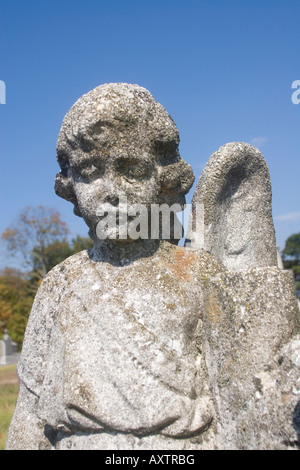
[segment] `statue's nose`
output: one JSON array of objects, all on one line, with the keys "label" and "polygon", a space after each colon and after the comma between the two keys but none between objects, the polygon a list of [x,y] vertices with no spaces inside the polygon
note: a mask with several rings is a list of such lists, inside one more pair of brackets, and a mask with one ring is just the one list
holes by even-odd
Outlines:
[{"label": "statue's nose", "polygon": [[102,179],[97,182],[97,188],[99,199],[102,203],[106,203],[114,206],[118,206],[120,199],[124,198],[125,194],[121,188],[119,183],[117,179],[112,176],[114,175],[107,175],[107,177]]}]

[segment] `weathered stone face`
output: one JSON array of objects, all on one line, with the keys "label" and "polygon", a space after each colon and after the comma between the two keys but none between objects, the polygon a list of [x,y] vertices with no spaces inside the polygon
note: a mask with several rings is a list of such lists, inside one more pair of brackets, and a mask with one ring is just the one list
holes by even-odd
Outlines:
[{"label": "weathered stone face", "polygon": [[57,177],[56,190],[58,194],[74,203],[76,214],[83,217],[94,234],[99,220],[96,213],[102,210],[113,210],[119,199],[126,197],[129,204],[146,204],[174,203],[185,204],[185,195],[193,183],[194,178],[191,168],[180,157],[178,149],[179,137],[177,129],[172,119],[160,104],[156,102],[148,91],[136,85],[120,84],[108,84],[97,88],[78,100],[65,117],[58,140],[57,149],[58,160],[63,170]]}]

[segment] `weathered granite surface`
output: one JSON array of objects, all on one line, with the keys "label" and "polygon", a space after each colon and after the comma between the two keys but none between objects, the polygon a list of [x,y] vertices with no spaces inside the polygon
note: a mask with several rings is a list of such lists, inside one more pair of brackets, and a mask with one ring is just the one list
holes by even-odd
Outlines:
[{"label": "weathered granite surface", "polygon": [[295,429],[293,421],[299,401],[300,387],[300,343],[299,328],[299,315],[295,301],[293,278],[289,272],[274,268],[253,268],[243,273],[225,272],[210,278],[205,293],[205,307],[203,311],[204,333],[204,347],[210,386],[214,400],[217,426],[216,445],[218,449],[283,449],[299,447],[298,437],[299,425]]},{"label": "weathered granite surface", "polygon": [[291,274],[276,267],[276,247],[271,210],[271,191],[267,165],[258,151],[247,144],[235,143],[223,147],[209,162],[196,190],[194,201],[204,203],[205,246],[197,246],[197,232],[190,247],[178,247],[176,238],[171,235],[169,240],[119,239],[100,240],[96,235],[101,210],[116,210],[118,199],[126,195],[129,203],[143,203],[149,208],[152,203],[182,203],[194,180],[191,168],[180,157],[178,151],[178,132],[171,118],[146,90],[136,85],[108,84],[97,88],[78,100],[65,117],[58,141],[58,159],[61,169],[56,180],[56,193],[73,203],[75,213],[85,219],[95,246],[69,258],[48,273],[36,296],[28,324],[18,370],[22,386],[7,441],[7,449],[190,449],[295,449],[299,447],[300,421],[300,321]]}]

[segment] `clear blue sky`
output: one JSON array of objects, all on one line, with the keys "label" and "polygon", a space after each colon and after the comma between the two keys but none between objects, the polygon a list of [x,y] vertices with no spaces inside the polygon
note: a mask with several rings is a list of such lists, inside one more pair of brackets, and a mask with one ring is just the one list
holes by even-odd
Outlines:
[{"label": "clear blue sky", "polygon": [[[223,144],[233,141],[249,142],[261,150],[270,168],[273,191],[273,211],[278,243],[282,249],[288,235],[300,231],[300,206],[299,185],[300,163],[300,106],[292,103],[292,82],[300,79],[299,45],[300,41],[300,2],[292,0],[206,0],[124,0],[46,1],[2,0],[0,7],[0,52],[1,56],[0,79],[6,82],[6,105],[0,105],[1,201],[0,233],[15,220],[21,210],[28,205],[43,205],[57,208],[73,233],[86,235],[87,231],[82,220],[73,215],[71,204],[57,197],[53,188],[55,175],[59,169],[56,160],[56,141],[63,117],[72,104],[83,94],[102,83],[113,82],[136,83],[147,88],[172,116],[179,128],[181,139],[181,156],[193,166],[197,181],[209,156]],[[0,267],[9,263],[9,259],[3,256]]]}]

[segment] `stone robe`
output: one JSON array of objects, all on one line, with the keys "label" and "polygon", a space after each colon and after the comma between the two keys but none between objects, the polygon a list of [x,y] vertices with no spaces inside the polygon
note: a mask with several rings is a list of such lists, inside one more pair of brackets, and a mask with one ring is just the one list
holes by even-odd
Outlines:
[{"label": "stone robe", "polygon": [[93,444],[98,448],[118,448],[118,441],[134,440],[143,448],[145,437],[150,436],[150,446],[181,448],[201,447],[202,437],[211,427],[212,411],[201,347],[201,292],[195,282],[200,265],[213,263],[209,256],[165,243],[155,255],[120,267],[91,259],[86,251],[76,254],[54,268],[43,281],[35,300],[28,325],[18,370],[22,384],[37,397],[36,414],[52,437],[52,445],[57,448],[90,448]]}]

